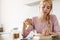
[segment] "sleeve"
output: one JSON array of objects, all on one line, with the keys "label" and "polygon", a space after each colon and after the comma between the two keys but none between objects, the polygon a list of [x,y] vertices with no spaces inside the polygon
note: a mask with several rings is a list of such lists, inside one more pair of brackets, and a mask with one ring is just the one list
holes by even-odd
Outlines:
[{"label": "sleeve", "polygon": [[54,19],[53,22],[54,28],[54,32],[59,33],[60,33],[60,27],[56,16],[54,14],[53,19]]},{"label": "sleeve", "polygon": [[30,32],[31,30],[32,32],[33,26],[32,25],[28,25],[28,27],[26,29],[25,31],[24,29],[25,33],[23,36],[24,38],[27,37]]},{"label": "sleeve", "polygon": [[[25,30],[24,29],[25,33],[21,36],[23,36],[23,38],[27,37],[29,33],[33,30],[33,25],[28,25],[27,26]],[[31,20],[33,21],[33,19]],[[33,22],[31,23],[33,24]]]}]

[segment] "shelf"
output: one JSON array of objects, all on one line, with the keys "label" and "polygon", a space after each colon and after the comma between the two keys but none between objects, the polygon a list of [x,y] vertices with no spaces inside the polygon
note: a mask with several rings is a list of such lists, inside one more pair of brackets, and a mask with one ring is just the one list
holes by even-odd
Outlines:
[{"label": "shelf", "polygon": [[[40,1],[40,0],[32,2],[29,3],[27,3],[24,5],[30,6],[34,6],[39,5]],[[54,1],[55,0],[53,0],[53,1]]]},{"label": "shelf", "polygon": [[41,1],[36,1],[34,2],[33,2],[25,4],[25,5],[30,6],[35,6],[39,4],[40,2]]}]

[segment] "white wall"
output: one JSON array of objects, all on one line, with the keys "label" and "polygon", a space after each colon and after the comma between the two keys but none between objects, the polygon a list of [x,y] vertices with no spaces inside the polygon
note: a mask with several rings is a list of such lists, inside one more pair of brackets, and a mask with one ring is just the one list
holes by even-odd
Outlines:
[{"label": "white wall", "polygon": [[1,0],[0,1],[0,28],[1,26]]},{"label": "white wall", "polygon": [[[22,31],[22,29],[23,25],[22,25],[24,20],[27,18],[30,18],[34,16],[37,16],[39,13],[38,5],[36,6],[30,6],[24,5],[25,1],[26,0],[1,0],[1,8],[0,6],[1,10],[1,23],[3,24],[5,32],[9,32],[13,29],[11,28],[18,27],[21,33]],[[60,10],[59,12],[60,4],[59,6],[60,2],[58,1],[54,1],[54,4],[53,11],[57,16],[60,21],[60,15],[59,17]]]},{"label": "white wall", "polygon": [[24,2],[23,0],[1,0],[1,16],[2,20],[1,18],[2,22],[2,23],[6,32],[11,30],[11,29],[15,27],[19,27],[21,31],[22,29],[22,24],[23,20],[29,17],[32,17],[34,15],[35,16],[37,12],[36,7],[31,7],[24,5],[23,1]]},{"label": "white wall", "polygon": [[53,8],[53,12],[57,17],[60,25],[60,0],[55,0],[57,1],[53,1],[53,5],[54,3]]}]

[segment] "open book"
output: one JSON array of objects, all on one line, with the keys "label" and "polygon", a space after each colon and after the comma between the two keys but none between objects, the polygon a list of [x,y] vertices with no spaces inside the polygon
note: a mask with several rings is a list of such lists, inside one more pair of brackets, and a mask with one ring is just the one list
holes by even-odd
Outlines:
[{"label": "open book", "polygon": [[57,35],[46,35],[38,34],[34,36],[33,39],[36,40],[52,40],[54,36],[55,37]]}]

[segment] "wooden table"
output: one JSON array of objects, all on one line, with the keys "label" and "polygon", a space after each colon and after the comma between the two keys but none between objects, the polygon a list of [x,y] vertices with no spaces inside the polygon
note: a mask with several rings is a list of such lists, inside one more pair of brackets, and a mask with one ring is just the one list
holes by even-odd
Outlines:
[{"label": "wooden table", "polygon": [[44,36],[41,35],[40,37],[36,36],[35,36],[31,39],[27,38],[23,39],[20,40],[60,40],[60,38],[58,38],[58,37],[54,35]]}]

